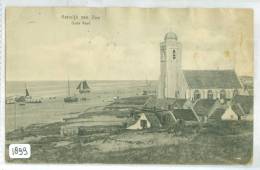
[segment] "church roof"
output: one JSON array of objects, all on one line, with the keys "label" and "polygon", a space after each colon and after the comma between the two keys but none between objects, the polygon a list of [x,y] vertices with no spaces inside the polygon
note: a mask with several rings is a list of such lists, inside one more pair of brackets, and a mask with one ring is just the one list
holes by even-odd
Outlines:
[{"label": "church roof", "polygon": [[189,87],[195,89],[215,89],[213,88],[220,89],[218,88],[228,89],[241,88],[241,85],[236,74],[234,70],[184,70],[183,73]]}]

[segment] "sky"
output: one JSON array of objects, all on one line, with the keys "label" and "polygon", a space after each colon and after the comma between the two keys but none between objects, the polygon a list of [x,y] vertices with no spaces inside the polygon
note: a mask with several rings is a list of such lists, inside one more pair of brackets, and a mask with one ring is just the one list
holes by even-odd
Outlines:
[{"label": "sky", "polygon": [[17,8],[11,7],[6,10],[6,81],[55,80],[65,80],[69,79],[76,80],[146,80],[144,79],[154,80],[158,79],[160,74],[160,49],[159,45],[163,40],[166,33],[171,31],[176,33],[178,37],[178,41],[182,43],[182,69],[235,69],[238,75],[253,75],[253,11],[248,9],[179,9],[155,8],[153,9],[123,8],[28,8],[23,7]]}]

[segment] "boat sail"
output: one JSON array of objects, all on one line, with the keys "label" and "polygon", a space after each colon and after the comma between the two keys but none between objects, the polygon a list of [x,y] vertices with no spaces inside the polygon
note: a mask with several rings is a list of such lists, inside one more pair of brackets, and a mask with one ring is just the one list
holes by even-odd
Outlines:
[{"label": "boat sail", "polygon": [[80,94],[85,93],[91,92],[90,91],[90,86],[89,88],[88,84],[86,80],[82,81],[79,83],[79,84],[76,89],[80,91],[79,92]]},{"label": "boat sail", "polygon": [[67,103],[78,102],[78,98],[75,96],[71,96],[70,93],[70,82],[68,79],[68,87],[67,85],[68,89],[68,96],[64,98],[64,102]]},{"label": "boat sail", "polygon": [[87,100],[86,96],[87,95],[85,94],[90,92],[90,88],[86,80],[82,81],[81,81],[77,87],[76,89],[78,90],[82,97],[81,96],[81,100]]},{"label": "boat sail", "polygon": [[26,87],[25,92],[25,96],[27,96],[25,97],[30,96],[29,93],[28,89]]}]

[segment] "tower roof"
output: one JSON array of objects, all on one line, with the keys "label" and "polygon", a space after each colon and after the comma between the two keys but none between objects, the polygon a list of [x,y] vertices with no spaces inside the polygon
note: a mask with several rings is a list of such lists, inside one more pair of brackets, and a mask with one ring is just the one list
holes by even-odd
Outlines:
[{"label": "tower roof", "polygon": [[169,32],[166,34],[164,39],[167,40],[171,39],[172,40],[177,40],[177,35],[173,32]]}]

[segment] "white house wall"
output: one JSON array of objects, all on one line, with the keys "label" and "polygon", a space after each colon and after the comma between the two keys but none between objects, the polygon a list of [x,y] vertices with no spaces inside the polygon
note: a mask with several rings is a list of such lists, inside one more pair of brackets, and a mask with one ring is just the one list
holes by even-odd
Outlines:
[{"label": "white house wall", "polygon": [[132,130],[142,129],[141,122],[141,120],[146,120],[147,122],[147,128],[151,128],[151,125],[144,113],[142,113],[141,112],[140,117],[135,124],[132,125],[127,128],[127,129]]},{"label": "white house wall", "polygon": [[228,107],[224,113],[221,117],[222,120],[238,120],[238,115],[230,108],[232,107]]},{"label": "white house wall", "polygon": [[186,95],[188,88],[189,90],[188,85],[184,76],[183,72],[180,73],[179,81],[180,83],[179,84],[179,88],[180,96],[178,97],[183,98],[187,98],[187,93]]},{"label": "white house wall", "polygon": [[[213,94],[213,99],[219,99],[220,97],[220,91],[223,90],[223,89],[186,89],[186,98],[189,99],[193,98],[195,90],[199,90],[201,95],[201,99],[207,99],[208,93],[209,90],[212,90]],[[226,91],[226,98],[230,99],[231,97],[232,99],[233,95],[234,89],[224,89]],[[239,93],[240,95],[240,92]]]}]

